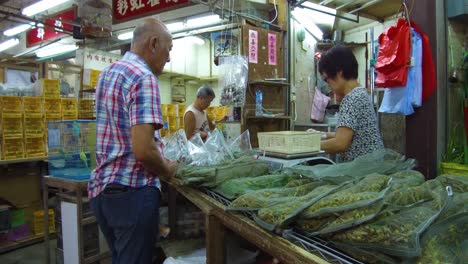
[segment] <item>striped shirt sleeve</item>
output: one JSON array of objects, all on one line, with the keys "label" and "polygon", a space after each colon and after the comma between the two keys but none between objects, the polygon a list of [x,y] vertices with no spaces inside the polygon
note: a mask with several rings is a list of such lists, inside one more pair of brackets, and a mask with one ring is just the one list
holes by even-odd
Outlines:
[{"label": "striped shirt sleeve", "polygon": [[128,107],[129,113],[130,125],[133,126],[139,124],[154,124],[156,129],[159,129],[163,127],[163,122],[160,101],[160,95],[159,88],[156,77],[151,75],[145,75],[138,80],[135,84],[131,86],[129,93],[129,103]]}]

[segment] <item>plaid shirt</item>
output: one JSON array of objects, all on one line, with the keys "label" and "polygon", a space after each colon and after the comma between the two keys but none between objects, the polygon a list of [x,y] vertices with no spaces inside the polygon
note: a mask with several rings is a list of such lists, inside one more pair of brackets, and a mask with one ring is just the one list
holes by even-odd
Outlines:
[{"label": "plaid shirt", "polygon": [[[163,126],[163,122],[160,104],[160,94],[157,77],[152,72],[144,60],[135,53],[127,52],[121,60],[113,64],[100,74],[96,90],[96,169],[92,172],[88,187],[88,197],[94,198],[110,183],[116,183],[136,188],[147,186],[154,186],[160,188],[160,183],[158,178],[147,171],[141,162],[137,161],[132,150],[131,133],[131,127],[137,124],[155,124],[158,130]],[[155,133],[156,143],[161,142],[159,133]],[[160,152],[162,145],[158,144]]]}]

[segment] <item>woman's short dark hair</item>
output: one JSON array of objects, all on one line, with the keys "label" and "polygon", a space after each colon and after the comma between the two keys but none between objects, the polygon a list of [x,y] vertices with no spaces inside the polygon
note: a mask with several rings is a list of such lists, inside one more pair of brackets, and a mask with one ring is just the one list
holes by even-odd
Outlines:
[{"label": "woman's short dark hair", "polygon": [[351,49],[342,45],[337,45],[326,52],[321,58],[318,65],[320,74],[326,73],[328,78],[335,78],[337,74],[341,71],[344,79],[349,80],[358,78],[358,64],[356,59]]}]

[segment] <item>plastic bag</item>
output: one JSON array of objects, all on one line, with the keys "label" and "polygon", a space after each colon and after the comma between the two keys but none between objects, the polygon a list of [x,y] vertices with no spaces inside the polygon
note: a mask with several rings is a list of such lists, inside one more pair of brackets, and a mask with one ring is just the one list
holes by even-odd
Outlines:
[{"label": "plastic bag", "polygon": [[420,240],[423,247],[421,256],[417,259],[416,263],[461,263],[459,264],[465,263],[468,259],[468,213],[462,213],[453,216],[441,222],[430,227]]},{"label": "plastic bag", "polygon": [[364,177],[367,175],[374,173],[389,175],[398,172],[398,171],[412,169],[416,163],[414,159],[407,159],[402,155],[390,149],[378,149],[371,153],[361,156],[350,162],[341,163],[330,165],[305,166],[297,165],[290,168],[293,171],[316,181],[319,180],[324,180],[331,181],[337,184],[351,180]]},{"label": "plastic bag", "polygon": [[267,174],[269,169],[267,164],[262,161],[256,160],[249,156],[245,156],[232,160],[228,160],[220,164],[207,166],[180,166],[175,176],[182,181],[182,184],[200,186],[215,187],[230,179],[259,176]]},{"label": "plastic bag", "polygon": [[254,219],[259,225],[268,230],[273,230],[278,227],[284,227],[293,221],[302,211],[318,201],[332,192],[338,189],[344,185],[324,185],[316,188],[306,195],[299,197],[292,197],[289,201],[282,203],[273,205],[269,207],[262,209],[258,211],[258,215],[254,215]]},{"label": "plastic bag", "polygon": [[446,192],[445,195],[441,195],[442,202],[435,199],[431,201],[415,205],[408,208],[390,209],[386,209],[376,218],[372,221],[364,224],[352,229],[342,231],[333,235],[332,240],[345,243],[359,248],[376,250],[389,255],[408,258],[420,256],[421,252],[420,236],[435,220],[440,214],[448,203],[450,199],[451,194]]},{"label": "plastic bag", "polygon": [[250,138],[250,134],[249,130],[246,130],[240,135],[232,142],[229,145],[231,151],[235,158],[236,157],[248,153],[253,150],[252,149]]},{"label": "plastic bag", "polygon": [[447,206],[447,207],[436,220],[436,224],[445,220],[453,216],[454,215],[462,213],[468,213],[468,193],[455,193],[452,200],[450,202]]},{"label": "plastic bag", "polygon": [[330,233],[334,233],[342,230],[351,228],[370,221],[376,217],[384,207],[384,203],[382,201],[378,201],[378,202],[371,205],[349,210],[348,211],[340,212],[338,216],[335,216],[338,214],[334,214],[334,218],[329,220],[317,230],[313,230],[314,232],[307,234],[310,236],[322,235]]},{"label": "plastic bag", "polygon": [[209,163],[212,164],[217,164],[224,161],[225,160],[229,159],[233,159],[234,157],[231,152],[226,143],[223,134],[217,129],[215,129],[211,134],[206,141],[204,145],[206,149],[209,154]]},{"label": "plastic bag", "polygon": [[413,46],[412,51],[412,57],[414,58],[415,64],[408,68],[408,75],[406,85],[402,87],[394,87],[385,89],[383,100],[380,107],[379,112],[388,113],[394,113],[406,115],[410,115],[414,113],[413,106],[420,107],[422,100],[422,67],[421,63],[422,59],[422,45],[421,36],[413,30],[412,31],[413,36],[412,41]]},{"label": "plastic bag", "polygon": [[316,87],[313,99],[311,114],[311,119],[314,121],[318,122],[322,122],[324,118],[326,108],[331,98],[325,95]]},{"label": "plastic bag", "polygon": [[413,187],[419,186],[425,182],[425,178],[423,174],[417,171],[413,170],[404,170],[400,171],[390,175],[392,179],[392,190],[395,190],[400,188]]},{"label": "plastic bag", "polygon": [[276,174],[250,178],[246,178],[232,179],[225,182],[214,190],[229,199],[234,199],[246,193],[253,191],[269,188],[280,187],[286,185],[289,181],[294,179],[299,176],[283,173],[281,174]]},{"label": "plastic bag", "polygon": [[392,26],[385,30],[379,37],[379,50],[377,62],[375,67],[378,73],[375,82],[379,87],[394,87],[405,86],[407,81],[407,66],[409,61],[411,48],[410,35],[411,34],[409,22],[407,20],[400,18],[395,26]]},{"label": "plastic bag", "polygon": [[248,80],[248,62],[246,56],[239,56],[228,56],[220,58],[219,73],[220,101],[220,104],[224,106],[243,106],[245,101],[245,96],[246,88]]},{"label": "plastic bag", "polygon": [[290,201],[291,197],[298,197],[306,195],[314,189],[318,187],[327,184],[323,182],[315,182],[293,187],[287,187],[288,185],[285,186],[285,188],[272,188],[255,191],[244,194],[240,196],[231,203],[227,208],[227,210],[242,211],[254,211],[259,210],[263,208],[269,207],[273,205],[285,202]]},{"label": "plastic bag", "polygon": [[190,152],[187,145],[187,139],[184,130],[180,130],[175,133],[167,135],[163,140],[164,147],[163,150],[163,156],[168,159],[177,161],[181,163],[189,163],[192,161],[191,157]]},{"label": "plastic bag", "polygon": [[442,176],[438,176],[435,180],[439,181],[445,185],[447,186],[451,186],[453,191],[456,192],[463,193],[468,192],[468,177],[463,176],[459,176],[441,175]]},{"label": "plastic bag", "polygon": [[340,212],[371,205],[384,198],[390,187],[391,178],[388,176],[375,174],[371,174],[354,184],[348,185],[345,189],[325,197],[305,210],[301,214],[301,218],[308,219],[330,214]]}]

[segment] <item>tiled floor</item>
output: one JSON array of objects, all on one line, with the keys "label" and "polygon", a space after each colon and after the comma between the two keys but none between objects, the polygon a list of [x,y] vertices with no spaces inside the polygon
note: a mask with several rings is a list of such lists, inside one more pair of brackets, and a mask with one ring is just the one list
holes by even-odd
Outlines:
[{"label": "tiled floor", "polygon": [[[45,257],[45,248],[44,243],[38,243],[36,244],[9,252],[0,255],[0,263],[5,264],[46,264]],[[54,249],[56,245],[56,241],[52,240],[50,243],[50,250],[51,260],[50,264],[55,264],[55,253]]]}]

